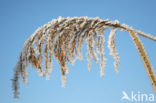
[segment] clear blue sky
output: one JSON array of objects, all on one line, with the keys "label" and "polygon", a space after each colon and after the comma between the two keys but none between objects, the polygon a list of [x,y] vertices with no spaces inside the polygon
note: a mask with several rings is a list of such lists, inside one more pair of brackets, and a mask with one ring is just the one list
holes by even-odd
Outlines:
[{"label": "clear blue sky", "polygon": [[[88,73],[86,57],[86,52],[84,48],[83,52],[84,60],[81,62],[77,61],[74,66],[70,66],[70,72],[67,77],[68,77],[66,89],[61,87],[60,68],[56,62],[54,66],[54,71],[51,76],[49,81],[47,81],[43,78],[39,77],[35,69],[29,68],[28,85],[23,85],[22,80],[20,80],[20,99],[13,99],[12,83],[10,79],[13,77],[13,69],[18,59],[19,54],[26,39],[39,27],[55,18],[59,16],[67,17],[68,16],[72,17],[75,16],[83,16],[94,17],[98,16],[103,19],[108,19],[113,20],[118,19],[120,23],[124,23],[129,25],[136,29],[138,29],[156,36],[156,0],[88,0],[24,0],[0,0],[0,71],[0,103],[120,103],[124,102],[120,100],[122,96],[122,91],[126,91],[128,93],[132,92],[130,91],[145,93],[154,93],[152,87],[145,70],[138,53],[128,33],[124,32],[118,31],[116,37],[116,42],[117,50],[119,54],[121,61],[119,69],[120,73],[116,74],[113,66],[113,58],[109,55],[109,51],[106,47],[107,42],[105,45],[105,49],[107,60],[107,64],[105,70],[105,75],[102,79],[99,75],[99,66],[92,61],[92,71]],[[156,72],[156,42],[150,40],[143,37],[140,37],[146,49],[152,65]],[[108,36],[108,32],[107,34],[106,39]]]}]

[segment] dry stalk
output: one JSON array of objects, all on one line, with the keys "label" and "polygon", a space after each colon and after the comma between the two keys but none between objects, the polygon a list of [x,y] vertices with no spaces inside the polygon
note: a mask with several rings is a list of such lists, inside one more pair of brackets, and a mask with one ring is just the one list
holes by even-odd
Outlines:
[{"label": "dry stalk", "polygon": [[131,36],[138,51],[140,55],[142,61],[144,65],[145,69],[152,84],[154,90],[156,93],[156,78],[153,70],[148,57],[143,45],[141,41],[138,37],[134,31],[131,30],[129,31]]}]

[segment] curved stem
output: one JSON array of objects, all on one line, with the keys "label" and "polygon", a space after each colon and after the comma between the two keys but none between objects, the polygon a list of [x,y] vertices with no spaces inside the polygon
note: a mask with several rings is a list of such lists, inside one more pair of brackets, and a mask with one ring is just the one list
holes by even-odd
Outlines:
[{"label": "curved stem", "polygon": [[111,27],[118,28],[122,29],[126,31],[133,31],[133,32],[145,37],[152,40],[156,41],[156,36],[153,36],[151,35],[138,30],[136,30],[131,27],[129,27],[129,26],[124,24],[122,25],[118,23],[115,24],[114,22],[110,21],[109,20],[107,24],[107,22],[103,22],[104,24],[110,26]]}]

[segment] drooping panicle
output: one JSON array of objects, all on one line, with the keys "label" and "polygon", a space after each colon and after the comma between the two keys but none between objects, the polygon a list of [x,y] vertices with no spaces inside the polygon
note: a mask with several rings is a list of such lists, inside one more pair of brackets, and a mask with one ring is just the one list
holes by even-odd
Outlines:
[{"label": "drooping panicle", "polygon": [[[97,17],[96,18],[80,17],[66,17],[68,18],[59,17],[58,19],[54,19],[36,30],[25,42],[23,46],[23,48],[20,54],[19,59],[16,66],[14,70],[14,76],[12,80],[13,85],[14,95],[16,97],[18,97],[19,91],[18,93],[19,85],[19,79],[21,76],[23,81],[26,85],[27,81],[27,74],[28,76],[27,68],[30,66],[35,67],[38,72],[40,76],[46,76],[47,81],[49,78],[50,80],[49,76],[53,69],[53,60],[57,60],[60,66],[61,77],[62,81],[62,86],[65,87],[66,81],[67,79],[66,74],[70,71],[66,64],[72,64],[72,66],[77,59],[81,60],[83,59],[83,55],[81,53],[81,48],[82,48],[85,41],[87,42],[87,54],[88,66],[88,70],[91,71],[91,59],[92,59],[97,62],[99,61],[100,67],[100,76],[104,76],[104,69],[106,64],[106,60],[104,50],[104,45],[105,41],[104,32],[106,29],[113,28],[110,32],[108,44],[108,48],[110,49],[110,53],[114,58],[115,59],[114,64],[116,72],[118,72],[118,68],[120,61],[117,51],[116,52],[115,37],[117,29],[121,29],[127,31],[129,31],[132,36],[133,39],[138,37],[135,37],[135,33],[150,39],[156,41],[156,37],[150,35],[140,31],[134,29],[125,24],[121,25],[117,20],[113,21],[107,20],[109,19],[103,20]],[[153,88],[156,88],[154,74],[154,72],[150,72],[154,69],[150,68],[147,71],[149,77],[152,83],[154,83]],[[147,59],[142,61],[145,63],[145,68],[147,68],[148,64],[148,58],[145,58]],[[139,41],[137,45],[141,45]],[[97,57],[100,56],[100,59]],[[144,51],[145,52],[143,48],[142,51]],[[45,65],[42,64],[45,63]]]},{"label": "drooping panicle", "polygon": [[120,61],[118,54],[116,50],[115,41],[115,36],[117,29],[118,28],[113,28],[110,32],[108,43],[108,47],[110,50],[110,55],[112,55],[114,57],[115,61],[114,60],[114,65],[116,72],[118,72],[118,68]]},{"label": "drooping panicle", "polygon": [[100,75],[101,77],[104,76],[104,70],[106,63],[106,59],[104,55],[104,47],[105,39],[103,33],[105,29],[104,27],[102,30],[97,32],[98,36],[97,46],[97,50],[100,55],[101,59],[100,60]]}]

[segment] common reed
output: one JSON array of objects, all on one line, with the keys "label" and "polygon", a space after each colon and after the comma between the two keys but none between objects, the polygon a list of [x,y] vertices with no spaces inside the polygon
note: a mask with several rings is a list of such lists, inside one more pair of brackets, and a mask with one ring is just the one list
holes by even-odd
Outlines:
[{"label": "common reed", "polygon": [[[120,64],[120,59],[117,52],[115,44],[115,40],[116,32],[117,30],[121,30],[128,31],[131,36],[138,51],[140,55],[142,61],[144,65],[149,78],[152,84],[154,90],[156,93],[156,78],[154,72],[152,68],[146,52],[142,43],[138,36],[139,35],[143,36],[152,40],[156,41],[156,37],[153,36],[132,28],[127,25],[123,24],[121,25],[118,20],[112,21],[108,20],[103,20],[97,17],[96,18],[80,17],[74,17],[70,18],[70,17],[65,18],[59,17],[58,19],[54,19],[36,30],[25,42],[22,50],[20,54],[19,59],[14,70],[14,76],[12,80],[14,93],[14,98],[18,98],[19,91],[18,93],[19,85],[19,79],[21,76],[23,81],[26,85],[27,83],[27,76],[28,74],[27,69],[29,65],[30,65],[35,68],[36,68],[40,76],[46,76],[46,79],[49,79],[49,76],[53,69],[53,62],[52,60],[56,59],[58,62],[60,66],[62,78],[62,86],[65,87],[66,79],[66,75],[70,69],[67,67],[67,63],[74,64],[74,63],[77,59],[82,60],[81,49],[84,42],[86,41],[88,45],[87,46],[87,54],[88,66],[88,70],[91,71],[91,59],[95,60],[96,62],[100,61],[100,75],[103,76],[104,74],[104,70],[106,62],[106,60],[104,52],[104,48],[103,46],[105,42],[105,38],[103,34],[105,30],[111,28],[108,43],[108,47],[110,51],[110,56],[111,54],[114,58],[114,63],[115,71],[118,72],[119,62]],[[43,65],[42,65],[45,60],[45,69],[43,69]],[[100,59],[99,59],[97,55],[100,55]]]}]

